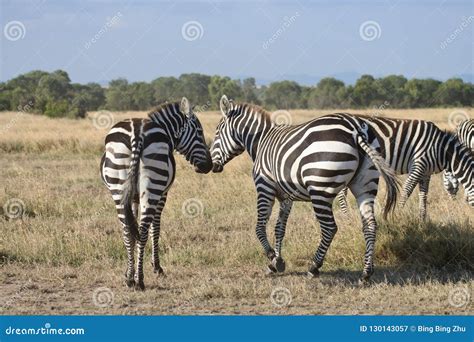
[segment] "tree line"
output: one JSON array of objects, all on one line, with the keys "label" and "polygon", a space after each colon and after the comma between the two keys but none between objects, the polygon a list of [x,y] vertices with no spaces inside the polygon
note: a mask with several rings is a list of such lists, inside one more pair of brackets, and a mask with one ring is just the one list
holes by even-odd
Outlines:
[{"label": "tree line", "polygon": [[400,75],[394,75],[378,78],[368,75],[361,76],[354,85],[347,85],[341,81],[330,77],[321,79],[315,86],[305,86],[293,81],[284,80],[258,87],[254,78],[235,80],[225,76],[212,76],[195,73],[183,74],[178,77],[160,77],[150,82],[129,82],[123,78],[110,81],[106,88],[97,83],[80,84],[71,82],[67,72],[60,70],[49,73],[44,71],[31,71],[0,84],[0,110],[18,111],[27,106],[34,112],[41,113],[50,117],[85,117],[87,112],[104,109],[117,111],[130,110],[148,110],[163,102],[179,100],[183,95],[188,97],[193,104],[215,109],[222,93],[235,100],[259,104],[270,110],[276,109],[313,108],[324,109],[347,108],[410,108],[456,106],[474,106],[474,85],[459,78],[449,79],[443,82],[433,79],[408,79]]}]

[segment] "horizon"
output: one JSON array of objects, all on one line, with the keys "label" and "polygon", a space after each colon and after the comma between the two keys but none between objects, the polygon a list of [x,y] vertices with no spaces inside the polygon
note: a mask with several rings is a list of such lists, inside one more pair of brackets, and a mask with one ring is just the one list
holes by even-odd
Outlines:
[{"label": "horizon", "polygon": [[67,71],[73,83],[95,82],[105,86],[111,80],[122,77],[132,82],[142,81],[149,82],[159,77],[193,73],[228,76],[235,80],[254,76],[259,86],[282,80],[295,81],[302,85],[315,85],[321,78],[334,77],[349,85],[363,74],[370,74],[377,78],[395,74],[409,78],[431,78],[442,81],[456,76],[472,84],[474,72],[472,46],[474,15],[471,1],[424,1],[414,4],[407,1],[367,1],[356,4],[346,1],[289,2],[203,1],[172,2],[128,1],[109,2],[103,0],[61,3],[61,1],[23,0],[19,1],[1,1],[2,38],[1,43],[0,81],[4,82],[21,74],[34,70],[52,71],[60,69]]}]

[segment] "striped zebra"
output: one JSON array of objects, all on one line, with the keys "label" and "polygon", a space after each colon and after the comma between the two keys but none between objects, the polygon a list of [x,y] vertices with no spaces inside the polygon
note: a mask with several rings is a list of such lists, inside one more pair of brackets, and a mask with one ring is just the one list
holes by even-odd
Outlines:
[{"label": "striped zebra", "polygon": [[[173,153],[175,149],[185,157],[194,166],[196,172],[207,173],[213,168],[210,154],[205,142],[201,125],[198,119],[194,114],[187,99],[183,98],[181,103],[167,103],[160,106],[148,115],[148,118],[124,120],[113,126],[105,138],[105,152],[102,157],[100,168],[102,179],[112,195],[120,221],[123,227],[123,236],[128,258],[128,263],[125,275],[127,286],[142,290],[144,289],[143,261],[145,248],[150,227],[152,240],[152,259],[155,273],[163,273],[159,260],[158,247],[161,214],[166,202],[167,193],[174,180],[176,167]],[[135,245],[137,249],[137,260],[135,273],[134,256]]]},{"label": "striped zebra", "polygon": [[[398,174],[408,174],[402,193],[401,203],[402,207],[417,185],[419,186],[419,215],[422,220],[426,220],[426,204],[431,174],[437,173],[445,169],[453,170],[454,175],[464,186],[468,195],[470,204],[474,206],[474,191],[473,180],[474,160],[471,153],[460,143],[456,136],[448,132],[441,131],[434,123],[420,120],[405,120],[363,116],[357,115],[356,117],[362,120],[371,127],[381,144],[381,153],[392,169]],[[338,197],[339,202],[345,201],[345,195],[341,192]]]},{"label": "striped zebra", "polygon": [[[211,150],[214,172],[220,172],[229,161],[246,150],[253,161],[253,176],[257,192],[257,217],[256,234],[270,262],[269,272],[284,272],[285,266],[281,251],[288,217],[294,201],[311,201],[316,217],[320,224],[321,232],[321,240],[308,273],[311,276],[317,276],[331,242],[337,231],[332,209],[332,202],[338,192],[348,186],[356,196],[361,216],[366,246],[364,269],[362,279],[367,281],[373,272],[373,256],[377,223],[374,214],[374,200],[377,193],[379,174],[383,176],[387,186],[387,201],[385,207],[385,213],[389,212],[395,205],[397,190],[396,180],[383,159],[367,141],[369,139],[367,126],[360,126],[357,119],[344,114],[329,115],[297,126],[276,125],[272,122],[269,113],[258,107],[248,104],[236,104],[223,96],[220,102],[220,106],[223,116],[217,127],[215,138]],[[266,227],[276,197],[280,203],[280,209],[275,231],[275,250],[271,247],[267,239]]]},{"label": "striped zebra", "polygon": [[[456,134],[460,142],[474,153],[474,119],[470,119],[462,122],[458,125],[456,130]],[[459,189],[459,183],[458,179],[453,176],[452,172],[446,170],[443,174],[443,184],[446,191],[450,194],[453,199],[456,195]]]}]

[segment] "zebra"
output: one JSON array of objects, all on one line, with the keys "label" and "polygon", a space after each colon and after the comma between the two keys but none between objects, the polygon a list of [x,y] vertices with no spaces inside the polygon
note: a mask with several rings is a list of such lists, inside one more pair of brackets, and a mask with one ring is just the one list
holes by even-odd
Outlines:
[{"label": "zebra", "polygon": [[[109,190],[115,203],[119,220],[123,227],[123,237],[127,253],[128,262],[125,277],[127,286],[144,291],[143,259],[149,228],[151,229],[152,247],[152,261],[155,273],[162,274],[164,270],[160,267],[158,248],[161,214],[166,202],[168,191],[174,180],[176,168],[173,153],[175,149],[180,153],[193,165],[197,173],[209,173],[212,168],[212,163],[199,120],[193,112],[187,99],[183,97],[181,102],[162,104],[148,114],[148,118],[123,120],[112,127],[105,139],[105,151],[101,159],[100,170],[102,179]],[[137,254],[136,273],[134,265],[134,251],[137,245]]]},{"label": "zebra", "polygon": [[[377,226],[374,214],[374,201],[378,187],[378,178],[381,173],[387,185],[387,200],[385,206],[385,215],[394,208],[397,196],[397,185],[395,177],[380,155],[368,142],[369,134],[367,125],[360,125],[357,119],[344,114],[328,115],[296,126],[276,125],[272,122],[269,113],[259,107],[247,103],[238,104],[231,101],[224,95],[220,101],[220,108],[223,115],[217,127],[214,141],[211,148],[213,172],[222,172],[225,164],[246,150],[253,161],[253,176],[257,193],[257,214],[256,235],[271,263],[268,267],[269,273],[284,272],[286,265],[281,253],[287,221],[294,201],[311,201],[316,217],[320,224],[321,232],[321,240],[308,272],[309,276],[314,277],[318,275],[328,249],[337,230],[332,210],[333,199],[340,190],[348,186],[356,196],[361,216],[366,244],[364,267],[362,280],[368,281],[373,272],[373,258],[376,230]],[[279,214],[275,229],[275,250],[271,247],[267,238],[266,227],[276,197],[280,203]]]},{"label": "zebra", "polygon": [[[474,153],[474,119],[466,120],[462,122],[458,125],[456,130],[456,134],[460,142],[463,144]],[[459,189],[459,182],[457,178],[455,178],[451,172],[446,170],[443,174],[443,182],[444,188],[453,199],[456,195]]]},{"label": "zebra", "polygon": [[[433,123],[428,121],[395,119],[358,115],[352,115],[363,121],[372,128],[381,144],[381,152],[392,169],[398,174],[409,174],[404,185],[400,202],[402,207],[418,184],[419,190],[419,216],[422,221],[426,220],[427,212],[426,208],[427,196],[431,174],[437,173],[445,169],[451,169],[464,186],[468,195],[471,206],[474,201],[473,173],[474,161],[470,152],[462,146],[455,135],[441,130]],[[338,196],[339,203],[345,201],[345,195],[342,191]]]}]

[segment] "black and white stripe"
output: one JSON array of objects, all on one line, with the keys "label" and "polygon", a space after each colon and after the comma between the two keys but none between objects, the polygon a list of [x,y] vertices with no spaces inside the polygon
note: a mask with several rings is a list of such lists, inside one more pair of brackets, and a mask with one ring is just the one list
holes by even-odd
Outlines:
[{"label": "black and white stripe", "polygon": [[[348,186],[356,196],[362,219],[366,248],[363,279],[368,279],[373,272],[373,258],[376,230],[377,226],[374,213],[374,201],[378,187],[378,179],[381,173],[387,184],[387,202],[385,206],[385,213],[391,210],[395,204],[397,191],[395,178],[381,156],[369,143],[377,144],[367,127],[356,118],[343,114],[328,115],[297,126],[277,126],[272,122],[268,113],[261,108],[247,104],[235,104],[223,95],[220,105],[223,117],[218,125],[211,153],[215,172],[221,172],[225,164],[246,149],[253,161],[253,175],[257,193],[257,217],[256,234],[267,256],[272,261],[268,269],[273,272],[284,272],[285,266],[281,252],[286,225],[293,201],[311,201],[316,216],[321,226],[321,241],[313,259],[309,274],[313,276],[317,275],[337,229],[332,210],[332,202],[339,191]],[[280,209],[275,231],[275,250],[271,247],[266,235],[266,227],[276,197],[280,203]]]},{"label": "black and white stripe", "polygon": [[[461,122],[456,129],[456,135],[460,142],[474,153],[474,119]],[[453,199],[456,195],[459,189],[459,182],[457,178],[449,171],[445,171],[443,174],[443,184],[446,191],[450,194]]]},{"label": "black and white stripe", "polygon": [[[171,103],[162,105],[149,114],[149,118],[124,120],[114,125],[105,138],[105,152],[102,158],[100,170],[102,179],[111,193],[116,206],[118,217],[123,227],[123,236],[128,258],[126,274],[126,282],[129,287],[134,286],[139,289],[144,289],[143,272],[144,249],[148,238],[148,231],[150,227],[153,245],[152,258],[155,272],[162,273],[158,252],[158,244],[161,214],[166,202],[167,193],[175,177],[175,162],[173,153],[176,149],[194,166],[196,172],[207,173],[213,168],[210,155],[204,139],[202,127],[197,117],[193,114],[187,99],[183,98],[182,103]],[[136,245],[137,251],[137,260],[135,273],[134,249]]]},{"label": "black and white stripe", "polygon": [[[353,116],[362,120],[371,127],[381,144],[381,153],[392,169],[398,174],[409,174],[403,188],[401,203],[403,206],[417,185],[419,186],[419,215],[423,221],[426,217],[426,204],[431,174],[437,173],[445,169],[452,170],[457,179],[463,184],[468,195],[470,204],[474,205],[473,180],[474,160],[471,153],[461,144],[456,136],[448,132],[441,131],[434,123],[420,120],[406,120],[361,116]],[[340,193],[339,197],[344,197]]]}]

